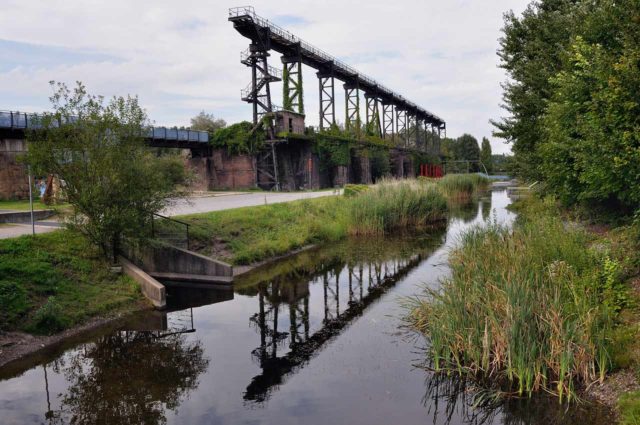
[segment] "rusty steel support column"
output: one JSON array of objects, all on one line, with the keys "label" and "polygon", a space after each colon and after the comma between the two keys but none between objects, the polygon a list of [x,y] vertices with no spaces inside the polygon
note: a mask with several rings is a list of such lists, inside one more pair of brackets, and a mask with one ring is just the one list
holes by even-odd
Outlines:
[{"label": "rusty steel support column", "polygon": [[396,133],[400,139],[403,145],[407,145],[407,114],[405,110],[396,107]]},{"label": "rusty steel support column", "polygon": [[302,57],[300,53],[300,47],[298,42],[298,54],[294,56],[282,56],[283,70],[283,109],[288,110],[302,114],[304,114],[303,92],[302,79]]},{"label": "rusty steel support column", "polygon": [[390,103],[383,103],[382,106],[383,111],[382,118],[382,134],[384,139],[393,138],[394,130],[394,105]]},{"label": "rusty steel support column", "polygon": [[335,123],[335,81],[332,69],[330,72],[326,73],[322,72],[318,72],[317,75],[319,79],[319,91],[320,113],[320,130],[331,128]]},{"label": "rusty steel support column", "polygon": [[344,84],[345,94],[345,111],[346,115],[345,124],[346,129],[352,131],[359,133],[361,128],[361,123],[359,109],[360,111],[359,94],[359,85],[357,82],[354,84]]},{"label": "rusty steel support column", "polygon": [[365,93],[366,105],[366,121],[367,131],[373,131],[374,134],[379,137],[382,137],[382,130],[380,122],[379,102],[377,97]]}]

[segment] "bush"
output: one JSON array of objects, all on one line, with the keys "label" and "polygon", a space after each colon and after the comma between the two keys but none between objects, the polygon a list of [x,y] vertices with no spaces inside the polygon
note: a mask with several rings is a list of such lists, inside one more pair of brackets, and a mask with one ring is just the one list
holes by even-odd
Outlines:
[{"label": "bush", "polygon": [[55,297],[51,296],[47,300],[45,304],[37,310],[33,317],[32,322],[27,329],[31,332],[37,334],[51,335],[52,334],[57,333],[65,329],[70,325],[70,321],[68,317],[66,317],[62,308],[58,303]]}]

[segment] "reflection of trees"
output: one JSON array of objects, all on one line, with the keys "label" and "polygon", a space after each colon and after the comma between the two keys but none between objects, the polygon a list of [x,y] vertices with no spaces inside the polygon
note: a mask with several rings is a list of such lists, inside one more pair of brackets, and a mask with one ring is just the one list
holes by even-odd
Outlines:
[{"label": "reflection of trees", "polygon": [[62,398],[63,410],[71,416],[71,422],[77,424],[153,424],[166,423],[165,409],[175,410],[189,391],[197,388],[199,375],[207,369],[209,360],[203,357],[203,350],[199,342],[189,343],[183,335],[173,334],[159,339],[153,332],[120,331],[100,338],[94,343],[86,345],[74,354],[65,370],[65,375],[69,383],[68,391]]},{"label": "reflection of trees", "polygon": [[492,198],[490,193],[488,196],[485,196],[480,199],[480,206],[482,213],[482,218],[485,222],[486,221],[490,218],[491,214],[492,206]]}]

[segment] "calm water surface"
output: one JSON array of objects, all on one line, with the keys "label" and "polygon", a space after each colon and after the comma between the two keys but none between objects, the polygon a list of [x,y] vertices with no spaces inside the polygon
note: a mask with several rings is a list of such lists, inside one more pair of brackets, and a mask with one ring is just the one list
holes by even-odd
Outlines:
[{"label": "calm water surface", "polygon": [[424,340],[402,329],[402,298],[419,293],[425,284],[437,288],[438,280],[447,274],[446,253],[463,229],[491,220],[510,223],[515,217],[505,209],[509,202],[505,192],[494,192],[468,208],[453,212],[446,228],[431,231],[428,236],[406,236],[383,240],[353,240],[305,253],[251,274],[237,283],[234,290],[170,290],[170,311],[140,314],[0,370],[0,424],[76,423],[81,424],[298,424],[528,424],[579,423],[583,425],[609,423],[606,411],[588,406],[563,407],[545,400],[517,401],[493,410],[472,409],[462,384],[436,377],[417,366],[424,361]]}]

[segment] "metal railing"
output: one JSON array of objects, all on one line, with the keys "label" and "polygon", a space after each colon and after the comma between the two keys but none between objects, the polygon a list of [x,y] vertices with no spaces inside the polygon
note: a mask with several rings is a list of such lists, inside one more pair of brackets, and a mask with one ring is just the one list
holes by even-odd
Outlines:
[{"label": "metal railing", "polygon": [[174,246],[190,249],[190,241],[189,230],[190,224],[185,222],[161,215],[156,213],[152,213],[150,224],[151,237],[154,239],[160,240]]},{"label": "metal railing", "polygon": [[[205,131],[149,126],[144,131],[146,132],[145,137],[151,139],[183,141],[206,143],[209,141],[209,134]],[[35,129],[42,128],[42,115],[35,113],[28,113],[16,111],[0,111],[0,128],[16,129],[20,130],[25,129]],[[65,124],[76,122],[77,118],[70,117],[64,120]],[[52,126],[57,127],[61,125],[61,121],[52,121]]]},{"label": "metal railing", "polygon": [[274,34],[286,41],[293,44],[299,44],[300,48],[322,60],[328,62],[332,62],[334,66],[344,73],[353,75],[364,81],[369,85],[374,86],[386,96],[396,98],[400,100],[410,108],[419,110],[425,114],[439,121],[444,122],[440,117],[424,109],[419,107],[399,94],[389,89],[372,78],[360,72],[343,62],[320,49],[302,40],[288,31],[264,18],[256,14],[253,6],[243,6],[229,9],[229,17],[247,17],[260,26],[268,28]]}]

